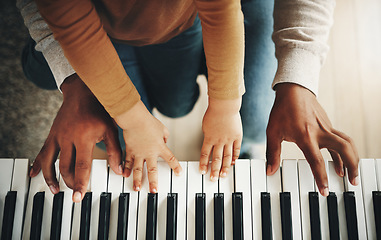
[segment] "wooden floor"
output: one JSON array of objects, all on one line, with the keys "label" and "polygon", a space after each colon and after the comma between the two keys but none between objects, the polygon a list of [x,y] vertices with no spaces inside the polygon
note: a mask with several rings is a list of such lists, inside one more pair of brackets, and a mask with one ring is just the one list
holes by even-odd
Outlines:
[{"label": "wooden floor", "polygon": [[[381,28],[381,0],[337,0],[334,19],[334,25],[331,31],[329,40],[330,50],[321,73],[318,99],[326,111],[334,127],[339,130],[344,132],[355,140],[360,158],[381,158]],[[186,117],[173,120],[156,113],[157,117],[168,127],[171,133],[170,140],[168,144],[179,160],[195,160],[199,158],[202,141],[201,123],[203,114],[207,106],[206,85],[205,78],[201,77],[197,80],[201,84],[202,94],[194,110]],[[303,158],[303,155],[294,144],[283,143],[282,158]],[[327,152],[323,151],[324,156],[328,156]]]}]

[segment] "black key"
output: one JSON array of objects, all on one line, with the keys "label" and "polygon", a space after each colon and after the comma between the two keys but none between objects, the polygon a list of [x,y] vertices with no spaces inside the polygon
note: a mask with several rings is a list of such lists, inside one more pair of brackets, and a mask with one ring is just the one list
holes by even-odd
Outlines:
[{"label": "black key", "polygon": [[195,239],[200,240],[205,240],[206,236],[206,216],[205,212],[206,208],[206,198],[205,193],[196,193],[195,197],[196,202],[195,207],[195,222],[196,226],[195,231]]},{"label": "black key", "polygon": [[374,191],[372,192],[373,198],[374,213],[375,219],[376,231],[377,239],[381,239],[381,191]]},{"label": "black key", "polygon": [[214,239],[217,240],[223,240],[225,239],[224,232],[224,194],[222,193],[215,193],[214,196]]},{"label": "black key", "polygon": [[100,196],[100,207],[99,214],[98,233],[98,240],[106,240],[108,239],[109,231],[110,215],[111,199],[111,193],[106,192],[102,192]]},{"label": "black key", "polygon": [[158,195],[157,193],[153,194],[154,193],[148,193],[147,208],[147,213],[146,232],[146,240],[154,240],[156,239],[157,221],[157,209],[158,199]]},{"label": "black key", "polygon": [[[356,206],[355,193],[351,191],[352,192],[344,192],[344,201],[346,217],[347,226],[348,240],[357,240],[359,239],[358,228],[358,222],[357,217]],[[364,219],[360,220],[364,222]]]},{"label": "black key", "polygon": [[43,215],[44,202],[45,192],[37,192],[34,196],[33,200],[32,219],[31,223],[30,240],[40,240],[41,236],[42,219]]},{"label": "black key", "polygon": [[92,200],[92,192],[87,192],[84,197],[81,204],[81,211],[80,230],[80,239],[83,240],[87,240],[89,239],[90,229],[91,212]]},{"label": "black key", "polygon": [[319,197],[317,192],[309,192],[309,197],[310,217],[311,236],[311,240],[321,240],[321,230],[320,221],[319,202]]},{"label": "black key", "polygon": [[334,192],[330,192],[327,198],[328,213],[329,227],[330,239],[333,240],[339,240],[340,238],[339,222],[338,215],[338,210],[337,197],[335,193]]},{"label": "black key", "polygon": [[130,197],[129,193],[121,193],[119,197],[118,219],[117,236],[117,240],[125,240],[127,239],[128,221],[129,203],[129,199]]},{"label": "black key", "polygon": [[241,192],[234,192],[236,193],[232,193],[232,204],[233,224],[233,239],[243,240],[243,230],[244,232],[243,225],[243,193]]},{"label": "black key", "polygon": [[178,194],[176,193],[168,193],[167,198],[167,216],[166,235],[166,239],[169,240],[176,240],[177,236],[177,212]]},{"label": "black key", "polygon": [[59,240],[61,235],[62,219],[63,204],[64,198],[64,192],[60,192],[56,194],[55,193],[53,200],[53,204],[51,224],[51,228],[50,239],[53,240]]},{"label": "black key", "polygon": [[291,193],[289,192],[283,192],[281,193],[280,194],[280,201],[281,211],[282,231],[282,239],[285,240],[291,240],[293,239],[292,224],[291,205]]},{"label": "black key", "polygon": [[261,192],[261,210],[262,230],[262,239],[265,240],[272,240],[273,236],[272,235],[272,228],[271,209],[271,200],[270,193],[266,192]]},{"label": "black key", "polygon": [[7,196],[6,194],[4,209],[3,213],[4,213],[3,217],[3,221],[1,237],[0,239],[5,240],[12,239],[13,226],[14,220],[14,216],[16,203],[17,193],[16,191],[8,191]]}]

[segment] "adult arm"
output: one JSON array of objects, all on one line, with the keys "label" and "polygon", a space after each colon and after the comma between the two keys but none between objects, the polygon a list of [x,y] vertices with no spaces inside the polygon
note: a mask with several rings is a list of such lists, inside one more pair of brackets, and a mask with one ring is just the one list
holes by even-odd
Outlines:
[{"label": "adult arm", "polygon": [[335,0],[287,0],[276,0],[274,11],[274,32],[273,37],[276,47],[276,56],[278,60],[278,69],[273,84],[276,94],[276,98],[271,112],[267,130],[267,173],[271,175],[279,168],[281,148],[281,144],[283,140],[295,142],[303,152],[310,165],[321,194],[327,196],[329,191],[328,181],[323,157],[320,152],[320,148],[327,148],[330,153],[335,164],[335,169],[338,175],[344,176],[343,166],[348,169],[348,178],[352,184],[357,185],[359,181],[358,176],[358,158],[357,151],[352,139],[345,134],[333,128],[324,110],[317,101],[316,96],[318,88],[319,73],[329,48],[326,43],[332,22]]}]

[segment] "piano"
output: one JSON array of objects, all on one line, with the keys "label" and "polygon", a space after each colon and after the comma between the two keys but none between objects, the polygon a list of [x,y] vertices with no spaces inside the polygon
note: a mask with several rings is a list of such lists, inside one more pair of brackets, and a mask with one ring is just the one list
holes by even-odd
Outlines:
[{"label": "piano", "polygon": [[140,193],[132,190],[132,178],[124,178],[115,174],[107,165],[106,160],[94,160],[87,194],[81,203],[72,204],[72,190],[66,186],[59,174],[57,163],[56,168],[60,186],[60,193],[53,195],[45,184],[42,172],[32,180],[27,175],[29,164],[27,159],[0,159],[0,221],[1,239],[159,239],[194,239],[198,240],[209,239],[312,239],[381,239],[381,159],[360,159],[360,183],[357,187],[350,185],[346,177],[342,178],[336,175],[332,162],[326,161],[330,193],[326,198],[319,195],[311,170],[306,160],[283,160],[281,168],[272,176],[265,176],[265,160],[238,160],[227,176],[211,183],[208,176],[200,176],[197,161],[181,162],[184,173],[180,176],[175,176],[165,162],[158,162],[159,186],[157,195],[149,193],[146,171],[143,176],[144,180]]}]

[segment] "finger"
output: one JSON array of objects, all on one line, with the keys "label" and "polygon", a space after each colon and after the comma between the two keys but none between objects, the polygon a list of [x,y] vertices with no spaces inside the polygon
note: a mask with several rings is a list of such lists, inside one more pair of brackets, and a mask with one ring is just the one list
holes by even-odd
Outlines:
[{"label": "finger", "polygon": [[273,175],[278,169],[280,164],[281,146],[282,139],[276,136],[269,134],[267,134],[267,139],[266,154],[267,162],[266,171],[267,175]]},{"label": "finger", "polygon": [[164,143],[162,146],[162,150],[159,156],[165,160],[168,164],[171,169],[172,169],[176,176],[180,176],[182,172],[182,168],[180,164],[174,155]]},{"label": "finger", "polygon": [[322,196],[328,196],[329,192],[328,185],[328,180],[324,159],[317,144],[315,144],[311,142],[307,143],[309,144],[301,145],[297,145],[300,147],[304,154],[310,166],[315,179],[317,185]]},{"label": "finger", "polygon": [[222,163],[222,159],[224,146],[222,146],[218,145],[220,146],[214,146],[213,149],[213,156],[212,160],[211,169],[210,180],[213,181],[217,181],[221,169]]},{"label": "finger", "polygon": [[142,158],[134,158],[133,173],[133,187],[135,191],[139,191],[141,190],[142,176],[144,163],[144,159]]},{"label": "finger", "polygon": [[115,173],[119,175],[123,174],[122,159],[122,152],[119,141],[117,128],[115,131],[111,130],[109,131],[103,141],[105,143],[108,156],[108,162],[110,167]]},{"label": "finger", "polygon": [[164,134],[163,138],[165,143],[167,143],[167,142],[169,138],[170,134],[169,130],[165,127],[164,130]]},{"label": "finger", "polygon": [[148,159],[146,160],[147,168],[147,172],[149,184],[151,194],[152,193],[157,193],[158,185],[158,172],[157,163],[157,159]]},{"label": "finger", "polygon": [[57,158],[59,150],[59,147],[55,140],[53,140],[49,135],[44,144],[33,163],[29,173],[29,177],[33,177],[37,176],[41,169],[42,165],[52,163],[54,158]]},{"label": "finger", "polygon": [[90,143],[89,144],[85,144],[77,146],[76,147],[76,155],[75,170],[75,174],[73,194],[73,201],[78,203],[82,200],[86,192],[90,176],[91,171],[92,159],[92,154],[94,146],[94,144]]},{"label": "finger", "polygon": [[339,154],[336,152],[332,150],[328,150],[332,158],[334,164],[335,170],[338,176],[343,177],[344,177],[344,173],[343,164],[342,160]]},{"label": "finger", "polygon": [[224,146],[223,159],[222,165],[220,173],[220,177],[225,177],[228,173],[231,166],[232,159],[233,145],[229,144]]},{"label": "finger", "polygon": [[125,177],[129,177],[131,174],[133,167],[134,162],[132,158],[131,154],[126,153],[125,161],[124,166],[123,176]]},{"label": "finger", "polygon": [[[332,133],[335,135],[332,135],[333,140],[331,144],[332,145],[334,150],[339,153],[344,165],[347,169],[349,181],[350,181],[352,185],[358,185],[360,180],[359,181],[358,172],[358,167],[359,159],[357,150],[353,141],[350,137],[343,133],[334,129],[333,128]],[[328,147],[328,148],[333,149],[329,147]]]},{"label": "finger", "polygon": [[201,151],[200,161],[199,166],[199,172],[204,175],[208,172],[208,168],[210,156],[213,146],[209,144],[204,142]]},{"label": "finger", "polygon": [[233,146],[233,150],[232,165],[234,165],[236,160],[239,158],[241,147],[242,141],[241,139],[239,140],[234,141]]},{"label": "finger", "polygon": [[74,145],[70,143],[62,145],[61,149],[59,165],[60,173],[65,183],[69,188],[73,189],[74,187],[74,182],[75,162],[75,154],[76,156]]},{"label": "finger", "polygon": [[[45,181],[49,188],[52,193],[55,194],[59,192],[59,185],[56,177],[55,164],[59,152],[59,148],[55,141],[47,139],[47,140],[44,145],[40,152],[36,158],[36,162],[38,163],[36,168],[41,168]],[[33,169],[33,175],[37,172]]]}]

